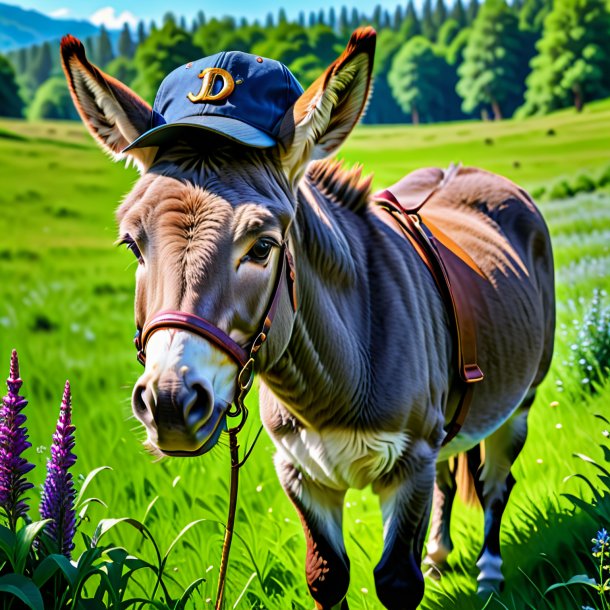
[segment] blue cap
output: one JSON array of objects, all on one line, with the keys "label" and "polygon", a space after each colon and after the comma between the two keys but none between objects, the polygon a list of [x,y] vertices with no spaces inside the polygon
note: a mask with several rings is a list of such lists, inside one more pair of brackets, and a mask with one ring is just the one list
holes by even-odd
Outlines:
[{"label": "blue cap", "polygon": [[220,53],[188,63],[172,71],[162,82],[155,99],[151,120],[151,128],[128,145],[124,150],[160,145],[184,134],[185,130],[202,129],[220,134],[240,143],[255,147],[265,148],[276,145],[281,119],[304,91],[292,73],[281,62],[238,51]]}]

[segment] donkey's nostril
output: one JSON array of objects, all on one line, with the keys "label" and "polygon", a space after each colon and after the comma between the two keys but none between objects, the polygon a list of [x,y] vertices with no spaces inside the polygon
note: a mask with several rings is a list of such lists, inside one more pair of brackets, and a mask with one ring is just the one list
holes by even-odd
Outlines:
[{"label": "donkey's nostril", "polygon": [[209,418],[212,412],[214,402],[212,394],[205,387],[195,382],[191,387],[192,393],[189,401],[184,405],[185,418],[187,426],[192,429],[197,428]]},{"label": "donkey's nostril", "polygon": [[147,405],[144,399],[144,394],[146,390],[146,386],[142,385],[135,387],[133,394],[133,405],[136,411],[141,414],[145,413],[148,409]]}]

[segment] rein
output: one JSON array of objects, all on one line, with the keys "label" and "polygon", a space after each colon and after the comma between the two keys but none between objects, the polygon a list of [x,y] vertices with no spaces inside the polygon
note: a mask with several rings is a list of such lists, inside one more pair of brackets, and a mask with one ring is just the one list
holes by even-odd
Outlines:
[{"label": "rein", "polygon": [[142,328],[138,327],[134,341],[138,353],[136,358],[144,366],[146,361],[146,346],[153,333],[162,329],[178,329],[193,333],[212,343],[227,354],[240,368],[237,378],[237,388],[233,403],[226,413],[226,417],[242,417],[237,425],[228,429],[231,461],[231,470],[229,506],[222,551],[215,610],[221,610],[223,602],[228,563],[233,534],[238,495],[239,471],[251,454],[262,430],[262,426],[258,431],[253,442],[240,461],[239,454],[238,433],[244,428],[248,415],[248,410],[244,402],[253,384],[256,358],[261,347],[266,341],[278,308],[282,293],[282,286],[286,285],[295,313],[297,308],[294,263],[285,241],[281,245],[281,261],[268,306],[258,333],[247,350],[238,344],[225,332],[210,322],[194,314],[171,310],[159,312]]}]

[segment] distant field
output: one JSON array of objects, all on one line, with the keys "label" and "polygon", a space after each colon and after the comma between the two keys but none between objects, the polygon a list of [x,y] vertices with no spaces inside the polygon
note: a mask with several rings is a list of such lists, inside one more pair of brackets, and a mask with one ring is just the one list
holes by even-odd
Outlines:
[{"label": "distant field", "polygon": [[[92,506],[90,519],[129,516],[145,520],[164,550],[187,522],[202,518],[208,520],[191,530],[171,555],[170,568],[178,590],[204,573],[208,579],[192,607],[211,607],[205,602],[214,595],[228,487],[226,446],[201,459],[152,462],[138,444],[143,435],[130,414],[130,390],[140,370],[131,343],[134,258],[112,244],[116,237],[113,209],[137,178],[137,173],[107,160],[78,123],[30,123],[1,120],[0,133],[0,379],[7,373],[11,347],[18,349],[22,367],[33,461],[38,482],[43,479],[45,458],[66,377],[71,378],[77,434],[77,472],[83,475],[103,464],[115,469],[101,474],[90,490],[109,506]],[[559,495],[568,492],[589,497],[585,482],[563,479],[576,472],[593,480],[593,469],[571,455],[579,451],[601,461],[604,426],[592,414],[609,411],[610,387],[590,397],[567,363],[575,334],[573,320],[581,320],[595,288],[610,290],[610,195],[594,194],[542,205],[551,228],[556,254],[559,306],[557,358],[530,416],[530,438],[516,466],[517,485],[506,514],[502,538],[506,561],[507,588],[500,601],[489,608],[570,610],[595,601],[576,590],[574,599],[561,592],[545,600],[537,593],[561,578],[540,555],[545,552],[563,578],[593,570],[588,562],[591,538],[601,525],[579,513],[570,517],[570,503]],[[415,167],[460,162],[497,171],[531,189],[554,182],[558,177],[594,174],[610,163],[610,101],[590,105],[581,116],[570,110],[545,118],[495,124],[471,122],[436,126],[359,127],[341,154],[348,162],[363,162],[366,172],[375,172],[375,186],[387,186]],[[236,608],[311,609],[303,579],[304,543],[298,519],[276,480],[271,461],[271,443],[263,437],[243,473],[235,546],[229,573],[228,599],[242,599]],[[372,570],[381,552],[381,521],[376,499],[368,490],[350,493],[346,510],[346,538],[352,562],[351,609],[377,609]],[[475,562],[482,535],[480,510],[460,506],[454,525],[456,548],[453,559],[456,572],[438,584],[429,582],[424,608],[470,610],[483,606],[474,593]],[[127,529],[116,542],[145,555],[153,551]],[[558,392],[556,381],[563,381],[564,392]],[[255,415],[246,436],[256,428]]]}]

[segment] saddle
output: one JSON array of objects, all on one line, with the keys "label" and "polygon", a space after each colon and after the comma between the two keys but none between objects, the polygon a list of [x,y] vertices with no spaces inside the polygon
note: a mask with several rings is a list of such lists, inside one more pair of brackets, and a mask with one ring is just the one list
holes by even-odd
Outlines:
[{"label": "saddle", "polygon": [[455,412],[445,428],[446,434],[443,445],[448,444],[459,432],[468,414],[475,384],[483,380],[484,376],[477,363],[476,319],[474,315],[472,303],[479,293],[477,278],[486,278],[473,259],[441,229],[428,221],[424,222],[419,212],[432,197],[455,177],[459,168],[453,165],[447,170],[439,173],[439,180],[431,187],[429,182],[419,183],[409,175],[393,186],[374,195],[372,200],[393,217],[432,275],[443,300],[451,323],[460,396]]}]

